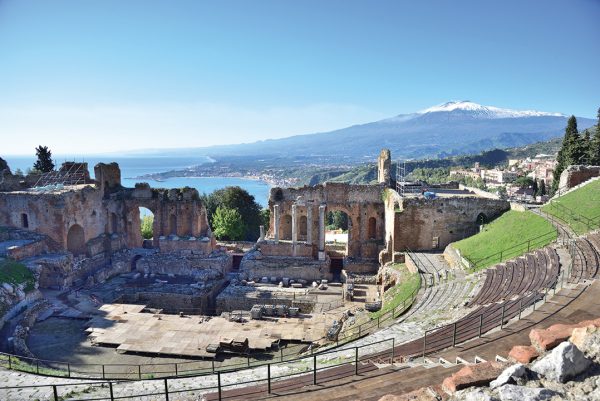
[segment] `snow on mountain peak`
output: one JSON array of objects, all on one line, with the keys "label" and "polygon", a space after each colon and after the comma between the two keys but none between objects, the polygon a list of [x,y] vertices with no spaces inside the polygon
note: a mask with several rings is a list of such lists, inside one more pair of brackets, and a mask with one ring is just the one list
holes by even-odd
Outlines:
[{"label": "snow on mountain peak", "polygon": [[553,113],[530,110],[516,110],[499,108],[491,106],[485,106],[467,100],[465,101],[452,101],[417,112],[419,114],[423,114],[441,112],[449,112],[458,111],[467,112],[474,117],[485,118],[513,118],[526,117],[549,116],[565,116],[560,113]]}]

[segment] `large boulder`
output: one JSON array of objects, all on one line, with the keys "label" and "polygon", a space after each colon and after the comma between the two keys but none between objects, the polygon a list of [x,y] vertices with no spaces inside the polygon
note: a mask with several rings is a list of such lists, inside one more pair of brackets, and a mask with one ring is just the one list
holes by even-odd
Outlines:
[{"label": "large boulder", "polygon": [[442,384],[443,389],[449,393],[454,393],[459,390],[473,386],[479,386],[488,385],[492,380],[496,379],[501,372],[507,367],[507,364],[499,362],[485,362],[477,364],[465,366],[460,370],[444,380]]},{"label": "large boulder", "polygon": [[514,346],[511,350],[508,355],[509,359],[518,363],[527,364],[531,362],[539,356],[539,353],[534,346],[525,346],[517,345],[519,346]]},{"label": "large boulder", "polygon": [[569,341],[582,351],[588,358],[600,363],[600,329],[592,325],[574,329]]},{"label": "large boulder", "polygon": [[528,373],[527,369],[524,365],[519,363],[511,366],[507,368],[499,375],[497,379],[493,380],[490,384],[490,388],[494,389],[501,386],[508,384],[516,384],[523,379],[527,377]]},{"label": "large boulder", "polygon": [[548,379],[553,381],[557,381],[563,383],[585,371],[592,363],[576,346],[569,342],[565,341],[557,346],[554,350],[533,364],[531,370]]},{"label": "large boulder", "polygon": [[531,330],[529,337],[533,346],[541,352],[549,350],[553,348],[570,337],[574,329],[580,327],[585,327],[591,325],[596,327],[600,327],[600,319],[596,319],[594,320],[589,320],[574,324],[556,324],[551,326],[546,329],[535,329]]},{"label": "large boulder", "polygon": [[499,388],[497,391],[500,401],[540,401],[549,400],[558,393],[548,389],[542,388],[536,388],[520,386],[508,384]]}]

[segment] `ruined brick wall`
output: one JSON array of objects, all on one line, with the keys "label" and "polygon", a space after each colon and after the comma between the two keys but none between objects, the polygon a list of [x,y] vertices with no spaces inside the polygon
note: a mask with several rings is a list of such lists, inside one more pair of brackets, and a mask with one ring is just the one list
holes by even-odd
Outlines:
[{"label": "ruined brick wall", "polygon": [[[382,247],[384,235],[384,205],[382,197],[383,185],[353,185],[342,183],[326,183],[321,185],[298,188],[272,188],[270,193],[269,206],[271,213],[270,229],[267,238],[274,239],[275,221],[274,205],[279,205],[280,215],[280,240],[291,240],[291,227],[292,205],[296,205],[298,232],[298,241],[305,241],[309,230],[311,231],[313,244],[318,244],[319,238],[319,205],[326,205],[326,212],[338,210],[347,213],[349,221],[349,235],[348,256],[358,258],[377,259],[379,251]],[[376,223],[373,237],[369,231],[369,221],[372,217]],[[308,225],[308,208],[312,213],[312,224]],[[307,227],[300,226],[302,221],[306,221]]]},{"label": "ruined brick wall", "polygon": [[329,270],[329,259],[322,261],[316,260],[311,257],[268,256],[264,256],[260,251],[255,251],[245,254],[240,264],[240,278],[247,280],[259,280],[263,277],[276,277],[280,282],[283,278],[300,279],[310,281],[325,279],[331,280],[333,277]]},{"label": "ruined brick wall", "polygon": [[311,245],[303,243],[297,243],[294,249],[291,241],[280,241],[278,244],[273,241],[264,241],[259,243],[258,246],[263,256],[289,256],[306,257],[311,258],[316,256],[317,248],[315,244]]},{"label": "ruined brick wall", "polygon": [[379,156],[378,161],[378,183],[386,185],[390,185],[391,179],[391,153],[389,149],[382,149]]},{"label": "ruined brick wall", "polygon": [[388,233],[393,242],[393,252],[403,251],[407,248],[413,250],[425,250],[444,249],[448,244],[476,233],[478,228],[477,220],[480,214],[484,214],[486,222],[510,209],[510,204],[506,201],[473,197],[462,197],[440,198],[429,200],[415,196],[415,198],[402,198],[399,203],[392,201],[394,214],[394,225],[392,233]]},{"label": "ruined brick wall", "polygon": [[559,190],[562,191],[567,190],[576,186],[592,178],[600,176],[600,166],[591,166],[577,165],[573,165],[566,168],[561,174],[559,184]]},{"label": "ruined brick wall", "polygon": [[[207,278],[214,278],[225,275],[231,270],[232,264],[232,256],[224,252],[216,252],[209,257],[198,255],[188,255],[157,253],[147,254],[140,258],[135,263],[135,270],[145,273],[172,274],[183,275],[198,278],[204,280]],[[134,264],[135,253],[129,253],[129,263]]]}]

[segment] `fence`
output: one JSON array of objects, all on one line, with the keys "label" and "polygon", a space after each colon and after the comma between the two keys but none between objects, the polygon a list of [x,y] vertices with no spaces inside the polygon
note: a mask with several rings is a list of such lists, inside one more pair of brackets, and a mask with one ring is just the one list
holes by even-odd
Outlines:
[{"label": "fence", "polygon": [[468,260],[467,258],[463,256],[469,263],[469,269],[475,271],[501,262],[513,258],[523,255],[523,254],[542,247],[554,241],[559,235],[560,233],[557,227],[557,229],[529,239],[511,247],[505,248],[498,252],[483,258],[473,261]]},{"label": "fence", "polygon": [[[186,377],[180,373],[178,377],[149,378],[155,390],[141,394],[132,395],[130,391],[121,390],[127,395],[118,395],[119,386],[125,386],[132,382],[116,381],[108,381],[11,387],[0,387],[0,393],[12,390],[23,390],[29,388],[35,388],[55,401],[62,400],[63,395],[71,392],[84,385],[95,386],[103,389],[105,395],[94,394],[87,398],[77,398],[81,401],[128,399],[144,396],[161,396],[168,401],[170,395],[185,393],[212,392],[219,401],[223,398],[223,391],[242,386],[255,386],[250,391],[254,394],[260,392],[271,393],[274,388],[289,390],[308,385],[315,385],[330,380],[359,374],[378,368],[375,364],[392,363],[422,357],[424,361],[428,355],[453,347],[460,343],[480,337],[485,333],[496,328],[503,329],[505,324],[512,318],[521,319],[523,312],[529,308],[535,309],[538,302],[544,302],[550,292],[563,287],[565,273],[562,269],[560,278],[550,287],[543,292],[529,295],[491,307],[484,307],[469,316],[451,324],[435,329],[426,331],[422,339],[406,344],[396,346],[394,338],[387,339],[358,346],[334,349],[286,361],[269,363],[253,367],[251,373],[259,378],[238,381],[245,371],[233,369],[209,372],[204,381],[212,383],[190,388],[188,382],[182,390],[176,381]],[[278,375],[277,368],[291,373]],[[374,352],[374,348],[384,348]],[[196,379],[193,384],[200,383]]]},{"label": "fence", "polygon": [[566,224],[570,226],[570,222],[561,216],[568,216],[571,220],[576,222],[584,226],[588,232],[600,227],[600,215],[592,217],[586,217],[559,203],[552,199],[549,204],[550,209],[554,209],[557,213],[547,213],[550,215],[560,220]]}]

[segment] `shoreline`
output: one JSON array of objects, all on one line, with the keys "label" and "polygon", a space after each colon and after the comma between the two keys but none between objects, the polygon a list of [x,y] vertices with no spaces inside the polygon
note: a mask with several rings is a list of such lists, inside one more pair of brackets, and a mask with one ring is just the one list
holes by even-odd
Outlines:
[{"label": "shoreline", "polygon": [[130,177],[126,177],[123,179],[136,180],[151,180],[157,182],[163,182],[173,178],[196,179],[206,178],[208,179],[231,178],[235,178],[254,181],[260,181],[265,183],[270,187],[278,186],[277,185],[276,181],[255,176],[244,176],[232,175],[214,176],[172,176],[164,179],[160,178],[159,179],[151,177],[146,176]]}]

